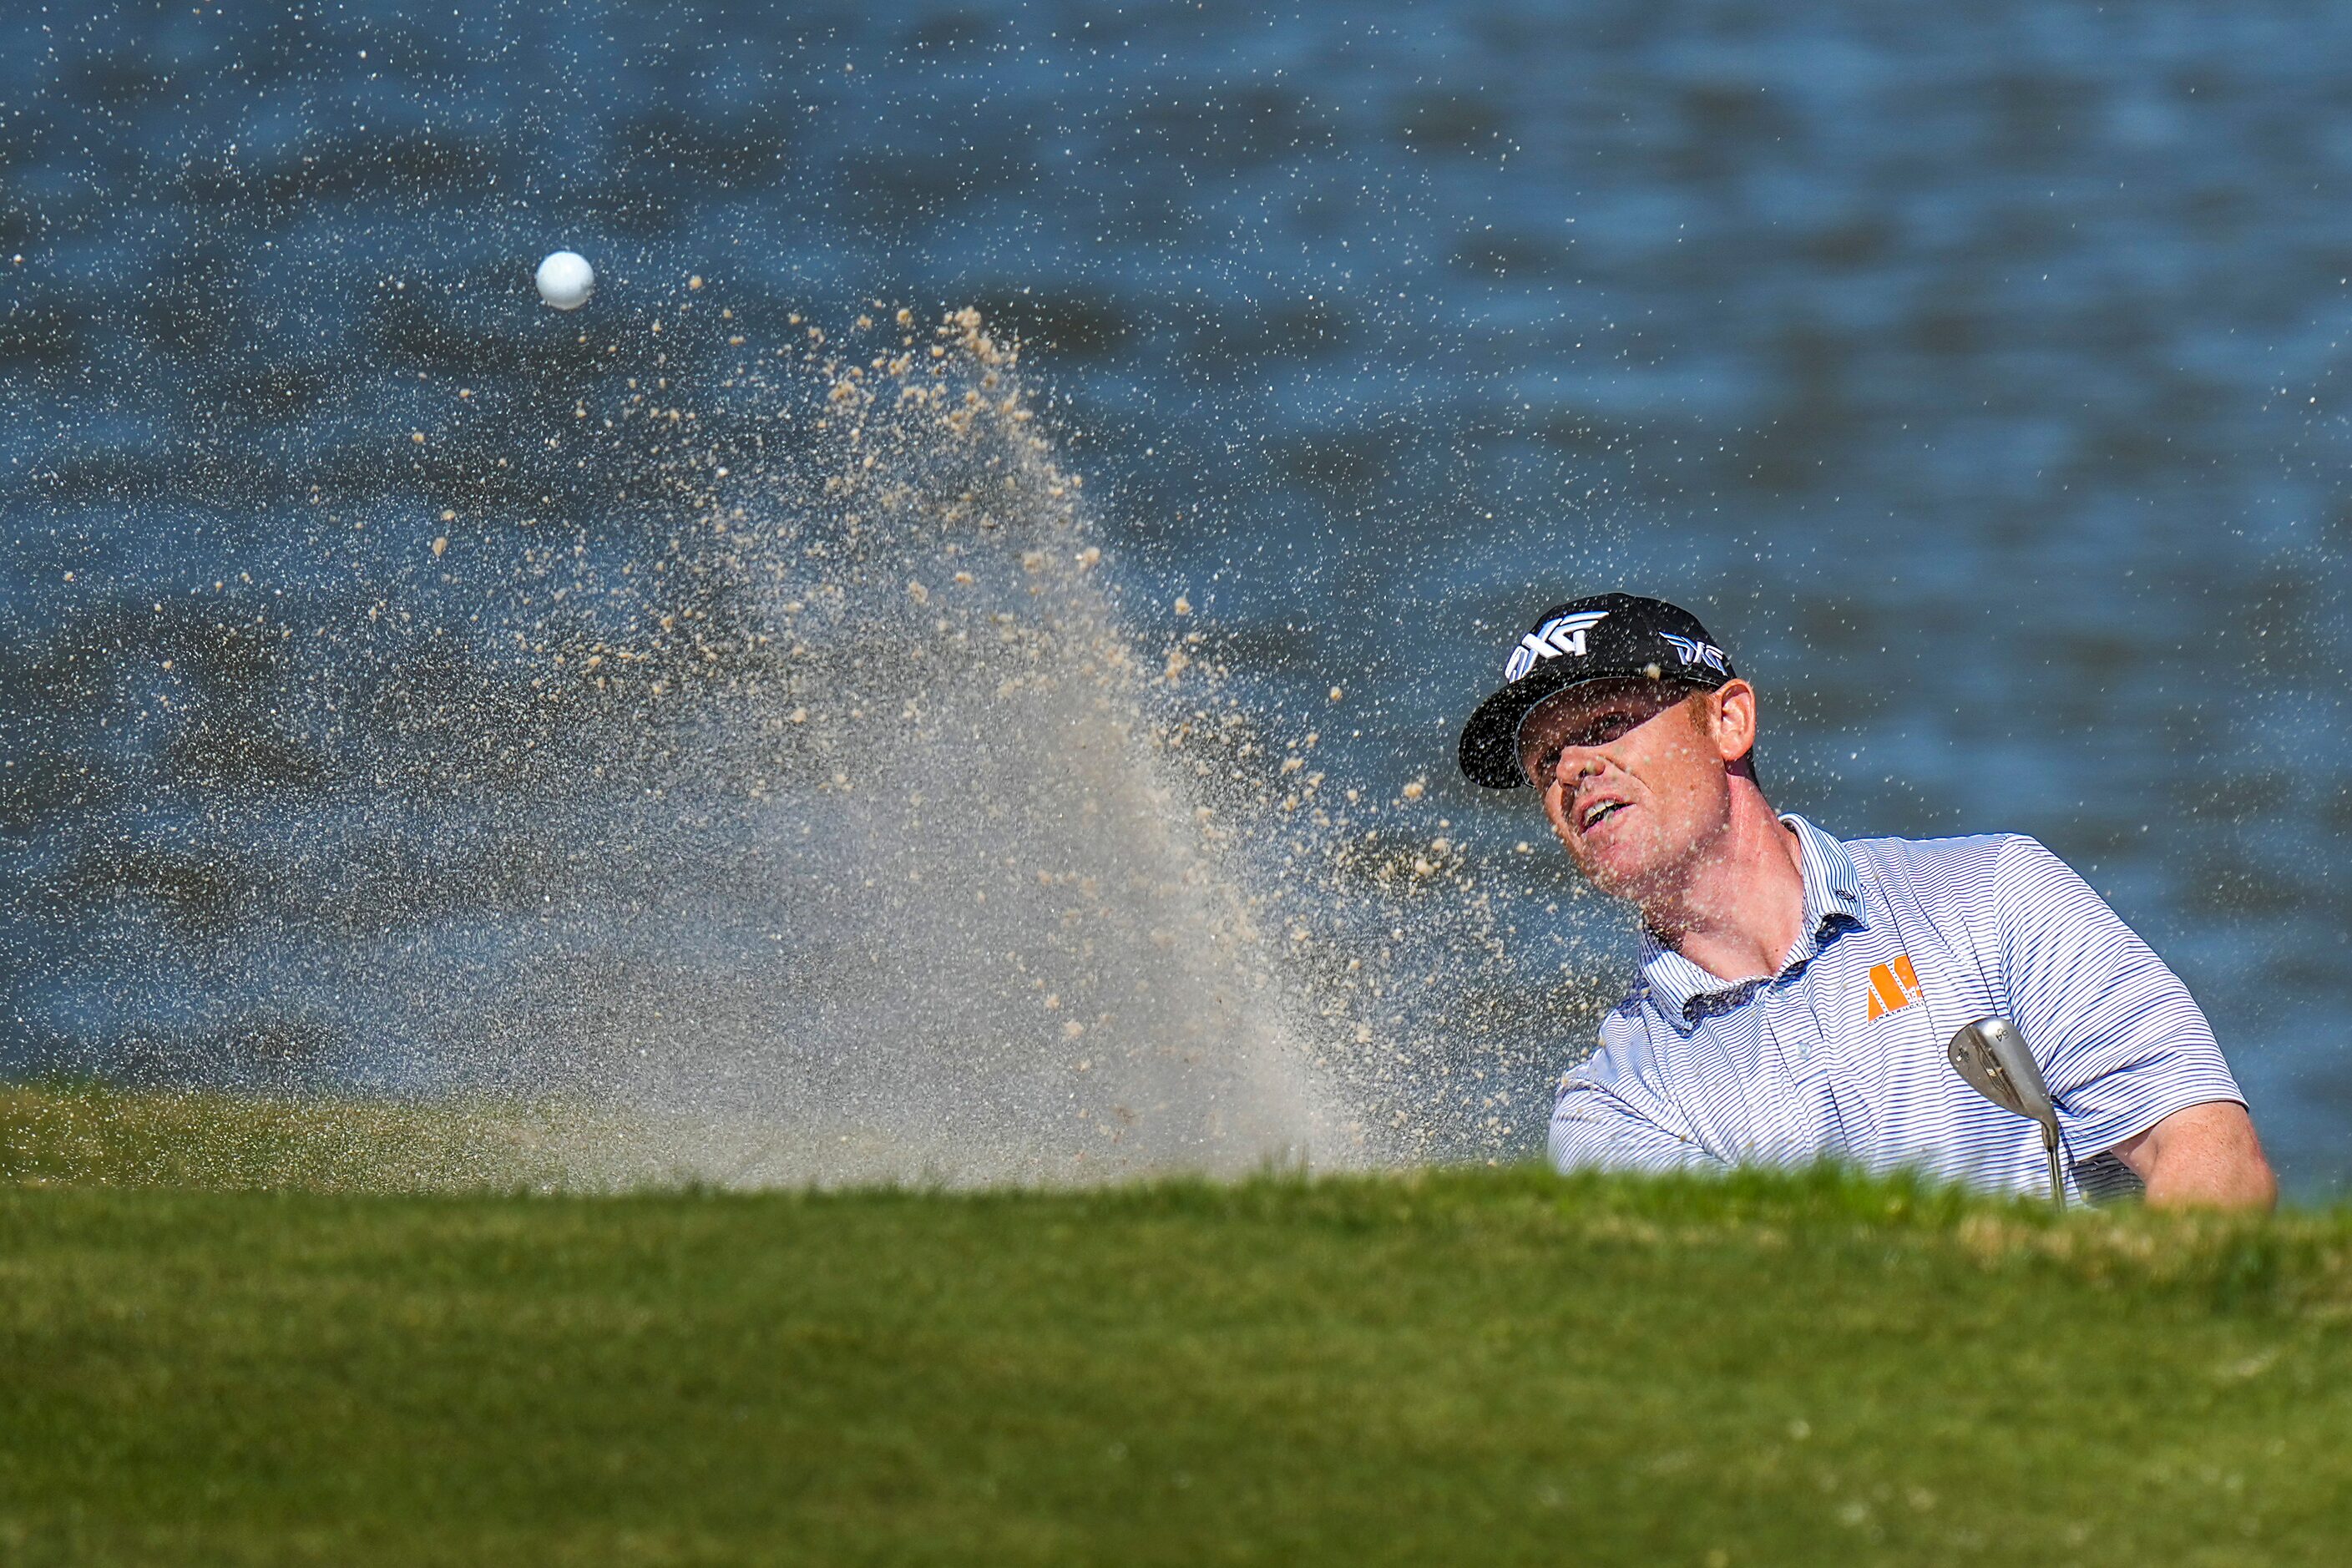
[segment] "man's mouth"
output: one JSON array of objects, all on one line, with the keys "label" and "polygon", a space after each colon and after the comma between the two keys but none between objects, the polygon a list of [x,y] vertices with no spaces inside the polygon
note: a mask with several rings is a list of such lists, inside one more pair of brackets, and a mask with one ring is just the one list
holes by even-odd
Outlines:
[{"label": "man's mouth", "polygon": [[1578,818],[1579,832],[1589,833],[1604,821],[1627,806],[1631,804],[1622,800],[1605,798],[1593,801],[1585,805]]}]

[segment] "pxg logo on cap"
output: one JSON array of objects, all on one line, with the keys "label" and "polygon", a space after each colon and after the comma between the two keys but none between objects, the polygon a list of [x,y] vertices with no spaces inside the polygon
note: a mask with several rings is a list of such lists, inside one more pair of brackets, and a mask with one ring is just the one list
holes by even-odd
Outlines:
[{"label": "pxg logo on cap", "polygon": [[1507,661],[1505,680],[1517,681],[1525,676],[1538,659],[1554,658],[1565,655],[1581,658],[1587,654],[1586,634],[1611,613],[1604,610],[1575,613],[1553,617],[1522,638]]},{"label": "pxg logo on cap", "polygon": [[1535,708],[1558,692],[1598,679],[1666,680],[1695,689],[1717,688],[1738,677],[1727,655],[1690,612],[1664,601],[1615,591],[1558,604],[1547,608],[1507,654],[1504,686],[1482,702],[1463,729],[1460,763],[1469,779],[1491,788],[1524,786],[1517,748],[1518,727]]},{"label": "pxg logo on cap", "polygon": [[1701,664],[1727,677],[1731,671],[1727,656],[1721,648],[1702,639],[1685,637],[1663,631],[1658,634],[1675,650],[1682,665]]}]

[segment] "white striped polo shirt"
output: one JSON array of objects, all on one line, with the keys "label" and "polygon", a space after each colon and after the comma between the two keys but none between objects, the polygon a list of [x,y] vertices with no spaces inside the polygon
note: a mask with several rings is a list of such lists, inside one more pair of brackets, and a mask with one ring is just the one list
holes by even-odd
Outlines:
[{"label": "white striped polo shirt", "polygon": [[1640,983],[1602,1021],[1599,1050],[1564,1076],[1550,1126],[1549,1152],[1557,1167],[1666,1170],[1839,1159],[1876,1173],[1907,1167],[1995,1191],[2047,1192],[2048,1175],[2037,1126],[1981,1099],[1948,1065],[1945,1046],[1961,1025],[1992,1015],[2011,1019],[2034,1052],[2057,1106],[2071,1192],[2095,1199],[2137,1185],[2111,1149],[2181,1108],[2242,1098],[2199,1006],[2181,982],[2070,868],[2032,837],[2004,834],[1937,840],[1868,839],[1842,843],[1794,815],[1782,817],[1800,838],[1804,899],[1803,930],[1779,974],[1729,984],[1652,939],[1645,943]]}]

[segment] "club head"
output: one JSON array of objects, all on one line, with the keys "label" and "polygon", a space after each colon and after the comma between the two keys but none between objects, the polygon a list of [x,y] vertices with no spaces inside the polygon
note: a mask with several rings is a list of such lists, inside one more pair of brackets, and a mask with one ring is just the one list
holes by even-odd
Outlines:
[{"label": "club head", "polygon": [[2006,1019],[1992,1016],[1966,1025],[1956,1033],[1948,1047],[1948,1056],[1958,1074],[1990,1101],[2055,1131],[2055,1110],[2042,1077],[2021,1033]]}]

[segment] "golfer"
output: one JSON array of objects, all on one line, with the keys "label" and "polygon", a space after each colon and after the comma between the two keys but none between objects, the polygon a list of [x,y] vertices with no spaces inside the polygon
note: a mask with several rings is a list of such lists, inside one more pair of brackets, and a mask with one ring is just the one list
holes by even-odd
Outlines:
[{"label": "golfer", "polygon": [[1599,1051],[1564,1077],[1549,1131],[1555,1165],[1665,1171],[1840,1159],[1877,1173],[1907,1167],[2000,1191],[2046,1192],[2049,1172],[2037,1127],[1976,1095],[1948,1065],[1945,1045],[1962,1025],[1994,1015],[2011,1020],[2033,1051],[2057,1107],[2069,1194],[2095,1201],[2144,1189],[2149,1203],[2263,1206],[2275,1202],[2275,1184],[2242,1096],[2204,1016],[2180,981],[2071,868],[2031,837],[2002,834],[1935,840],[1837,839],[1798,816],[1775,814],[1756,778],[1757,694],[1694,616],[1659,600],[1609,593],[1551,607],[1509,651],[1503,687],[1476,708],[1460,739],[1461,767],[1482,786],[1537,789],[1552,831],[1586,879],[1639,910],[1645,942],[1638,984],[1602,1022]]}]

